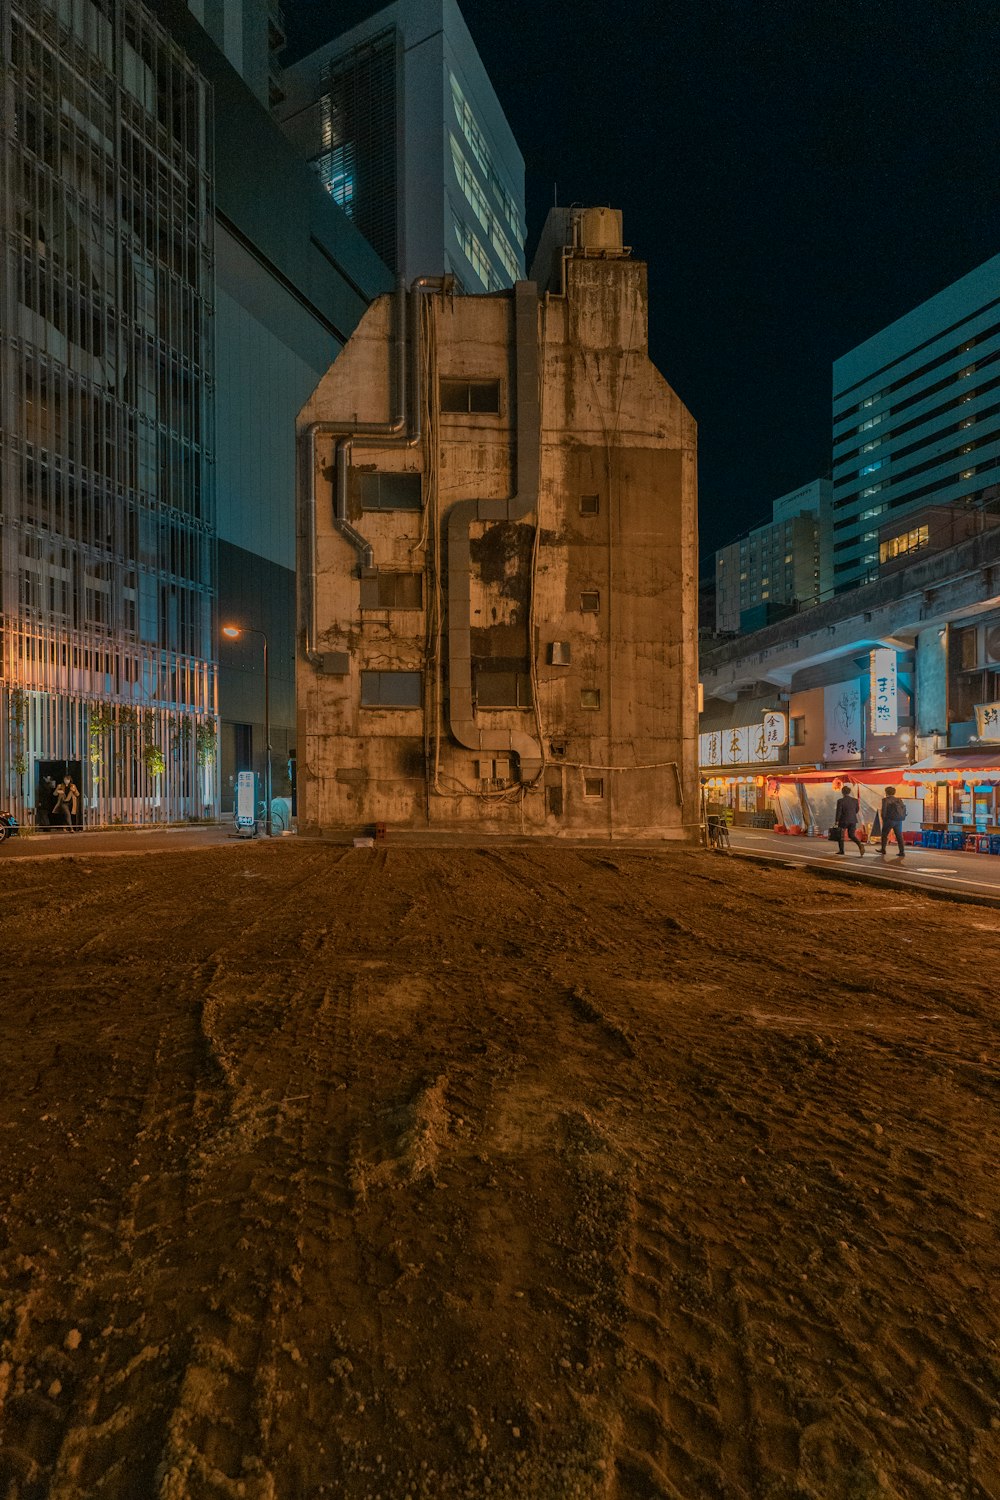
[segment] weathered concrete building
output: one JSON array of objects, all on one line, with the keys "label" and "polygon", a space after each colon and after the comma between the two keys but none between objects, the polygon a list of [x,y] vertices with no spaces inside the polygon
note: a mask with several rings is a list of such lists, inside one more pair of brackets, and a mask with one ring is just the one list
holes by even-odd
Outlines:
[{"label": "weathered concrete building", "polygon": [[299,821],[306,831],[358,829],[380,821],[393,828],[608,837],[692,837],[697,829],[696,436],[694,420],[647,357],[647,268],[622,247],[620,214],[598,210],[552,210],[532,272],[534,280],[492,296],[455,296],[448,281],[427,280],[377,300],[300,415],[302,506],[298,685]]}]

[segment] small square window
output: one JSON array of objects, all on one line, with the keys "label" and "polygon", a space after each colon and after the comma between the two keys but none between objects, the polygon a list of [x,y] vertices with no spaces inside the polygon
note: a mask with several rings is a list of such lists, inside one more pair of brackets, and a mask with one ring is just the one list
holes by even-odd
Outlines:
[{"label": "small square window", "polygon": [[361,673],[361,706],[372,707],[418,708],[421,704],[421,673],[405,671],[363,671]]},{"label": "small square window", "polygon": [[500,414],[500,382],[496,380],[470,380],[450,378],[442,378],[440,382],[440,401],[442,414]]},{"label": "small square window", "polygon": [[480,708],[528,708],[532,703],[530,674],[513,671],[509,672],[478,670],[476,674],[476,691],[477,703]]},{"label": "small square window", "polygon": [[360,586],[360,604],[362,609],[420,609],[422,605],[422,575],[418,573],[390,572],[378,572],[374,576],[362,578]]},{"label": "small square window", "polygon": [[584,782],[584,794],[585,798],[599,799],[604,797],[604,779],[599,777],[585,777]]},{"label": "small square window", "polygon": [[587,591],[580,594],[580,608],[582,613],[598,613],[600,606],[600,594],[596,591]]},{"label": "small square window", "polygon": [[422,506],[422,482],[420,472],[361,472],[358,477],[358,485],[362,509],[366,511],[383,510],[402,510],[419,511]]},{"label": "small square window", "polygon": [[581,515],[595,515],[599,514],[600,508],[600,498],[598,494],[580,495],[579,511]]},{"label": "small square window", "polygon": [[581,690],[580,700],[582,709],[599,709],[601,704],[601,696],[600,689],[594,688],[585,688]]}]

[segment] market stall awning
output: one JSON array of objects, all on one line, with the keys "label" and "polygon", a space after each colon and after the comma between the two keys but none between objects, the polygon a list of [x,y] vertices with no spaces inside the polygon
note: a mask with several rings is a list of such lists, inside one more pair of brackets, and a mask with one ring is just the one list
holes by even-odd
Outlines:
[{"label": "market stall awning", "polygon": [[906,767],[902,773],[903,780],[910,783],[932,784],[936,783],[953,784],[968,783],[972,784],[1000,782],[1000,745],[991,750],[967,751],[956,753],[939,753]]},{"label": "market stall awning", "polygon": [[819,785],[824,784],[842,783],[878,786],[898,785],[905,776],[903,768],[888,769],[882,768],[872,768],[794,771],[786,768],[780,774],[768,773],[768,780],[784,785],[799,783]]}]

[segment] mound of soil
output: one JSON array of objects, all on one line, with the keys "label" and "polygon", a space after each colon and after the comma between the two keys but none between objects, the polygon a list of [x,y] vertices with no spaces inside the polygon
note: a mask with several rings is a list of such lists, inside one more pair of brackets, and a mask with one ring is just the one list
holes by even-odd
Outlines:
[{"label": "mound of soil", "polygon": [[541,847],[351,849],[286,841],[139,858],[19,862],[0,867],[5,959],[0,1018],[0,1495],[5,1500],[405,1500],[642,1500],[909,1500],[1000,1497],[997,982],[1000,941],[995,913],[884,888],[850,888],[699,852]]}]

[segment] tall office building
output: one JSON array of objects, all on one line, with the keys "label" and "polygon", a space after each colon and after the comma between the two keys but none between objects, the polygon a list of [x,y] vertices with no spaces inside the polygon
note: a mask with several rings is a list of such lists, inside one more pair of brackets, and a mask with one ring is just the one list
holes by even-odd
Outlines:
[{"label": "tall office building", "polygon": [[[240,770],[265,768],[261,631],[268,637],[273,789],[281,795],[289,793],[288,762],[295,745],[295,604],[296,518],[295,421],[319,376],[345,344],[372,297],[392,284],[390,272],[292,147],[245,80],[180,0],[169,4],[171,29],[211,85],[212,125],[216,166],[214,200],[215,466],[219,622],[249,627],[240,641],[218,640],[221,806],[229,810],[234,777]],[[269,0],[253,0],[262,16],[270,12]]]},{"label": "tall office building", "polygon": [[273,643],[272,738],[279,756],[294,733],[295,413],[374,295],[391,283],[387,270],[300,163],[260,103],[181,0],[161,0],[155,15],[137,0],[10,0],[0,11],[0,41],[7,83],[0,148],[0,394],[2,613],[0,787],[21,817],[46,808],[48,782],[69,773],[88,823],[193,817],[218,809],[219,772],[264,765],[261,660],[255,634],[219,669],[218,625],[225,617],[269,635]]},{"label": "tall office building", "polygon": [[819,549],[819,513],[829,495],[830,481],[818,479],[772,502],[772,521],[755,529],[715,553],[715,628],[728,633],[757,629],[799,606],[816,603],[820,590]]},{"label": "tall office building", "polygon": [[842,591],[878,576],[880,539],[895,561],[902,547],[917,551],[925,542],[926,528],[907,525],[907,518],[927,505],[977,507],[993,502],[1000,479],[1000,258],[994,257],[836,361],[833,367],[833,492],[824,520],[823,590]]},{"label": "tall office building", "polygon": [[263,105],[270,107],[279,103],[282,97],[278,56],[286,41],[282,9],[279,0],[187,0],[188,8],[232,66]]},{"label": "tall office building", "polygon": [[386,262],[409,281],[420,275],[455,274],[460,288],[470,293],[505,289],[525,275],[524,162],[455,0],[399,0],[284,71],[281,82],[287,98],[275,111],[290,140],[314,168],[326,188]]},{"label": "tall office building", "polygon": [[216,800],[203,749],[215,731],[216,691],[212,621],[215,518],[212,481],[212,167],[208,90],[197,69],[141,6],[13,2],[4,12],[5,128],[0,139],[4,254],[0,298],[0,463],[2,467],[3,681],[6,715],[4,796],[20,811],[34,803],[48,813],[46,786],[66,773],[104,821],[156,806],[167,816],[197,815]]}]

